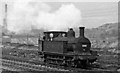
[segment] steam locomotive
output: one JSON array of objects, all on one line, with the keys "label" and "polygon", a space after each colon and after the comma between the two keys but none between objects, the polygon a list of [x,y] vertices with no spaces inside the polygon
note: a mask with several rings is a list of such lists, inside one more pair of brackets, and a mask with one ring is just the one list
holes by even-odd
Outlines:
[{"label": "steam locomotive", "polygon": [[45,63],[53,64],[61,66],[67,66],[76,68],[77,67],[84,67],[89,66],[94,63],[97,59],[97,55],[98,56],[96,51],[92,51],[91,48],[91,43],[89,39],[84,36],[84,28],[86,27],[79,27],[79,37],[75,37],[75,33],[73,29],[74,28],[71,28],[67,31],[69,32],[61,31],[50,31],[44,32],[45,37],[44,35],[43,39],[45,40],[40,40],[40,39],[38,40],[39,48],[42,47],[41,49],[43,57],[41,58],[43,58]]}]

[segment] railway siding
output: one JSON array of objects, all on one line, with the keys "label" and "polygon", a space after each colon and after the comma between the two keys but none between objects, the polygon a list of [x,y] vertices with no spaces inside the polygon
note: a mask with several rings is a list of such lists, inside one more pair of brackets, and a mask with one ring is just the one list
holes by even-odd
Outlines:
[{"label": "railway siding", "polygon": [[[31,70],[31,71],[46,71],[47,69],[48,71],[68,71],[63,69],[53,68],[53,67],[49,67],[44,65],[35,65],[35,64],[26,63],[26,62],[20,62],[20,61],[5,60],[5,59],[2,59],[2,62],[4,66],[8,65],[7,67],[9,67],[12,66],[13,68],[12,70],[15,69],[16,70],[16,68],[22,68],[21,71]],[[9,66],[9,65],[11,65]],[[8,69],[9,69],[9,68]]]}]

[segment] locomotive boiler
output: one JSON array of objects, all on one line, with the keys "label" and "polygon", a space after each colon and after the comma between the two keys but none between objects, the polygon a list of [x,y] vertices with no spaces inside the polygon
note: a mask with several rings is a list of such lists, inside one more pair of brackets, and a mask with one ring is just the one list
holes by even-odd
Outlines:
[{"label": "locomotive boiler", "polygon": [[42,43],[42,52],[45,64],[46,63],[54,64],[62,66],[76,67],[74,68],[79,67],[84,67],[89,66],[94,63],[97,59],[97,52],[91,50],[91,43],[89,39],[84,36],[84,28],[86,27],[79,27],[79,37],[76,38],[75,35],[75,33],[73,29],[71,28],[67,31],[69,32],[61,31],[50,31],[44,32],[45,37],[44,35],[43,39],[45,40],[39,40],[39,43],[42,42],[41,45]]}]

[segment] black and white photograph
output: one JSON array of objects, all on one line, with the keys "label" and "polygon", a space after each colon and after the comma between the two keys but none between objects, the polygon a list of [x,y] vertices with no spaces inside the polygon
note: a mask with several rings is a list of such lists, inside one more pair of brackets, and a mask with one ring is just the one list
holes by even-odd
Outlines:
[{"label": "black and white photograph", "polygon": [[119,73],[120,71],[120,61],[119,56],[120,52],[119,39],[120,41],[119,34],[120,30],[119,29],[119,20],[118,22],[119,16],[119,9],[120,5],[119,0],[63,0],[1,0],[0,3],[0,72],[3,73],[59,73]]}]

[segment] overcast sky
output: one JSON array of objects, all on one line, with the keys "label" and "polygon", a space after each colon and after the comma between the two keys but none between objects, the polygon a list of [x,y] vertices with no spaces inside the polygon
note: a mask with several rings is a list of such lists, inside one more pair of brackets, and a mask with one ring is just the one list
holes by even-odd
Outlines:
[{"label": "overcast sky", "polygon": [[[79,0],[74,1],[76,0],[71,0],[65,1],[67,0],[63,1],[57,0],[52,0],[51,2],[47,0],[43,0],[45,1],[45,3],[49,4],[52,8],[51,12],[53,12],[59,8],[60,8],[61,5],[66,4],[71,4],[71,3],[75,5],[75,7],[79,9],[81,12],[81,17],[82,15],[81,23],[79,24],[83,24],[85,27],[90,28],[98,27],[99,26],[106,23],[116,23],[118,20],[118,2],[113,2],[113,0],[103,0],[100,2],[95,2],[95,0],[92,0],[92,2],[87,2],[89,0],[85,0],[87,1],[85,3],[83,0],[77,1]],[[6,2],[0,2],[3,4],[0,4],[0,10],[1,8],[0,17],[1,17],[0,20],[0,24],[4,23],[3,22],[4,12],[4,4],[7,3],[8,5],[8,13],[12,8],[12,6],[15,0],[10,0]],[[102,2],[102,1],[106,1],[106,2]],[[110,1],[112,2],[107,2],[109,1]]]},{"label": "overcast sky", "polygon": [[[117,7],[118,3],[116,2],[72,2],[75,6],[81,10],[82,19],[81,24],[82,24],[87,27],[89,28],[96,27],[97,27],[105,23],[113,23],[118,21],[118,5]],[[49,2],[51,3],[47,3],[49,4],[55,9],[60,8],[58,7],[62,4],[69,4],[67,3],[63,3],[65,2],[60,3],[56,2]]]}]

